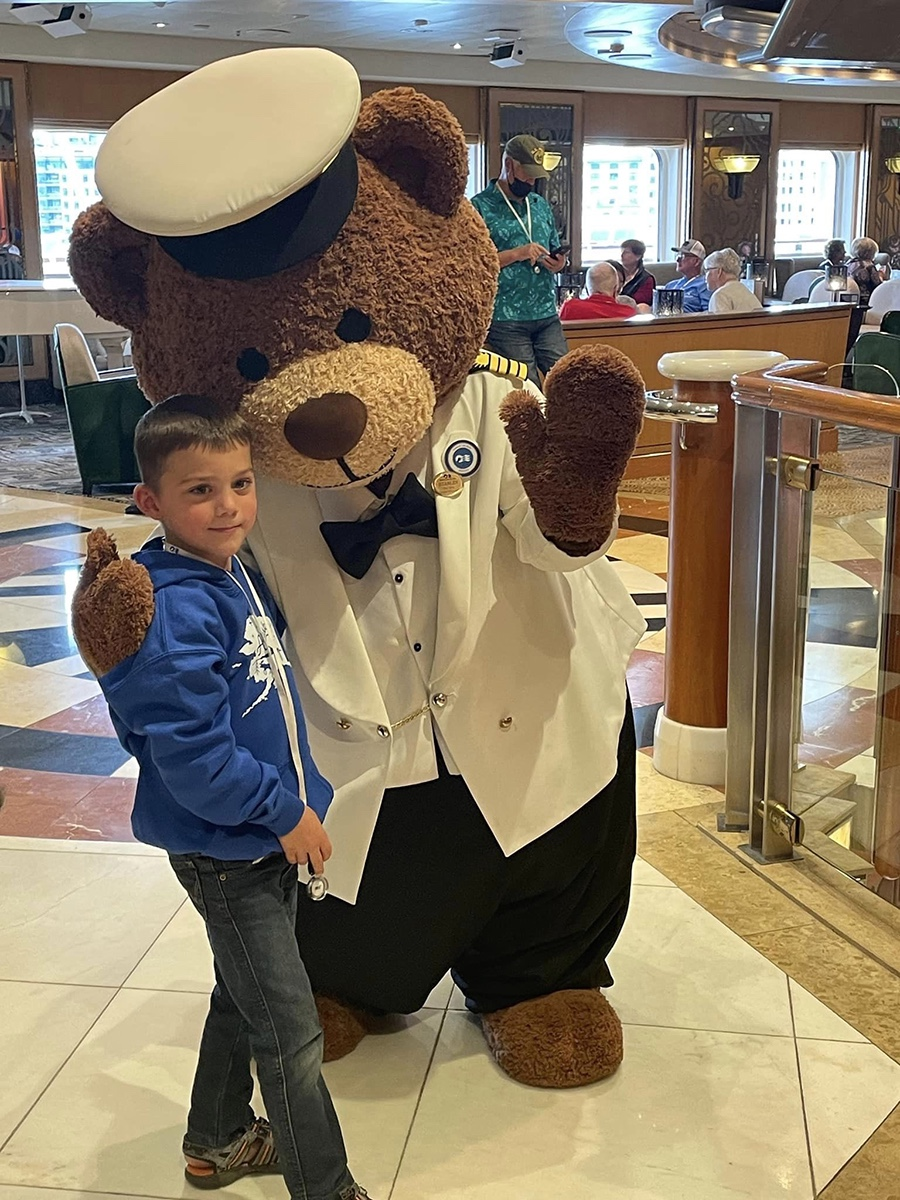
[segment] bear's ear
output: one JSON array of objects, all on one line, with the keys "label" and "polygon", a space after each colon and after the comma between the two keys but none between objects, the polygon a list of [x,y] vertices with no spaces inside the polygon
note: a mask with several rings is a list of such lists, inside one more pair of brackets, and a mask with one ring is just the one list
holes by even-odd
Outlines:
[{"label": "bear's ear", "polygon": [[455,214],[465,193],[468,170],[467,146],[461,126],[445,105],[428,97],[412,88],[403,87],[377,92],[363,102],[353,137],[356,149],[416,200],[436,214],[447,217]]},{"label": "bear's ear", "polygon": [[99,202],[80,214],[74,225],[70,241],[69,260],[70,272],[77,287],[94,310],[103,318],[121,325],[131,332],[139,328],[146,314],[146,276],[151,244],[150,237],[122,223],[107,208],[104,203]]}]

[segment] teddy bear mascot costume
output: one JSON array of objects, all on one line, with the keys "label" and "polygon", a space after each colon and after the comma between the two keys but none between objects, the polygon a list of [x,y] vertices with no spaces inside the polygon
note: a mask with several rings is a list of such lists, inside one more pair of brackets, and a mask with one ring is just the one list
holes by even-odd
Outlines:
[{"label": "teddy bear mascot costume", "polygon": [[[71,275],[97,312],[131,330],[138,378],[151,403],[175,393],[201,393],[242,409],[253,427],[260,516],[249,549],[281,607],[315,757],[338,794],[327,823],[334,846],[324,903],[302,902],[299,923],[302,952],[319,999],[328,1058],[347,1053],[367,1031],[374,1014],[415,1012],[449,968],[480,1020],[494,1058],[514,1079],[540,1087],[576,1086],[610,1075],[622,1059],[621,1025],[601,990],[612,983],[605,961],[626,917],[635,844],[635,752],[624,670],[644,624],[604,554],[616,533],[616,491],[643,419],[643,383],[627,357],[597,345],[568,354],[545,379],[545,400],[517,366],[482,351],[500,268],[487,228],[464,196],[468,158],[461,128],[444,106],[407,87],[379,92],[360,105],[359,79],[347,61],[323,49],[278,47],[224,59],[182,78],[127,113],[108,133],[97,162],[100,201],[78,218],[71,240]],[[110,538],[94,534],[76,602],[75,627],[87,660],[100,674],[139,647],[152,613],[152,594],[136,563],[118,561]]]}]

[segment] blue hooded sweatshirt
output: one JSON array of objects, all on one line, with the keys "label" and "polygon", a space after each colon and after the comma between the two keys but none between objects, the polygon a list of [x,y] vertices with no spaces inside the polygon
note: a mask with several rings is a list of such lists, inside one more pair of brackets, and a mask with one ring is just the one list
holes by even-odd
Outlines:
[{"label": "blue hooded sweatshirt", "polygon": [[[140,650],[99,679],[120,743],[137,759],[140,770],[131,822],[136,838],[176,854],[197,853],[224,860],[254,860],[280,849],[278,838],[294,829],[304,812],[285,719],[268,654],[260,636],[260,619],[279,620],[271,595],[257,576],[249,586],[242,564],[235,563],[234,574],[199,559],[168,550],[157,537],[133,557],[149,571],[155,594],[155,614]],[[291,667],[285,663],[296,722],[308,802],[321,819],[330,805],[334,791],[314,766]],[[264,611],[257,610],[254,589]]]}]

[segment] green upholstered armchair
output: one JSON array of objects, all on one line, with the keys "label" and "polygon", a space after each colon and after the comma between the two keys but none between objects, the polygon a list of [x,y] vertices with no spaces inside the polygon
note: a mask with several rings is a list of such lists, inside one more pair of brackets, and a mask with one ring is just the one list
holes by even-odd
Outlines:
[{"label": "green upholstered armchair", "polygon": [[96,486],[129,485],[140,481],[133,450],[134,429],[139,419],[150,407],[133,374],[111,374],[101,378],[96,369],[83,334],[75,325],[56,325],[53,339],[66,409],[84,494],[90,495]]},{"label": "green upholstered armchair", "polygon": [[852,353],[852,385],[854,389],[882,395],[900,397],[900,336],[873,330],[862,332],[855,342]]}]

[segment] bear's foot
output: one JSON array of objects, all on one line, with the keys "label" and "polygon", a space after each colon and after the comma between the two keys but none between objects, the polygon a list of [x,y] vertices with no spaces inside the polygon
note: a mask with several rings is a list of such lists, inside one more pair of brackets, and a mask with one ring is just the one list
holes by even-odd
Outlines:
[{"label": "bear's foot", "polygon": [[484,1033],[490,1049],[499,1066],[515,1081],[534,1087],[567,1088],[582,1086],[607,1078],[617,1070],[623,1058],[622,1026],[613,1008],[598,989],[560,991],[481,1016]]},{"label": "bear's foot", "polygon": [[371,1031],[373,1018],[366,1012],[335,997],[316,993],[315,998],[320,1024],[324,1034],[323,1061],[329,1062],[341,1059],[354,1050],[364,1037]]}]

